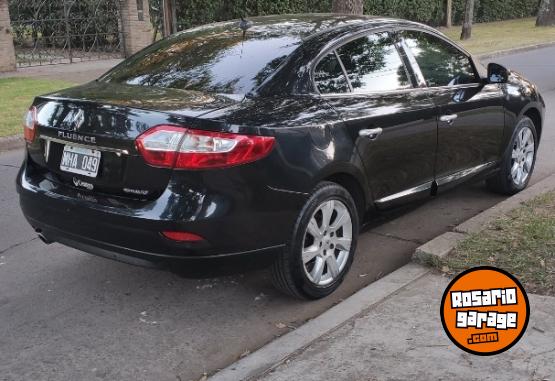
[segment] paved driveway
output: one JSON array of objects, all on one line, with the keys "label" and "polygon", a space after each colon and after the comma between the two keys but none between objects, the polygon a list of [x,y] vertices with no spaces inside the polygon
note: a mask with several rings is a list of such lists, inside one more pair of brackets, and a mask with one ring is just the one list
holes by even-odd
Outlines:
[{"label": "paved driveway", "polygon": [[[353,269],[346,282],[334,296],[323,301],[307,303],[289,299],[274,291],[266,271],[258,270],[239,275],[214,278],[215,274],[229,272],[228,268],[187,269],[198,279],[186,278],[176,274],[133,267],[94,257],[57,244],[45,246],[38,240],[19,212],[13,181],[22,157],[22,151],[0,154],[0,323],[0,380],[43,379],[196,380],[205,372],[211,372],[230,363],[242,354],[254,350],[290,328],[301,324],[362,287],[408,262],[413,251],[417,246],[498,202],[502,198],[487,192],[481,184],[463,187],[432,200],[383,217],[371,225],[362,237]],[[555,47],[501,58],[495,60],[517,69],[538,82],[551,109],[547,121],[534,182],[555,171]]]}]

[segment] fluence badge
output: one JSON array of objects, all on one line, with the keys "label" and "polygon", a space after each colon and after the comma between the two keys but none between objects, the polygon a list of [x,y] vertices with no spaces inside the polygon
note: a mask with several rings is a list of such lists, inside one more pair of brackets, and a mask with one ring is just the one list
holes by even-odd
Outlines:
[{"label": "fluence badge", "polygon": [[509,349],[518,342],[526,330],[529,321],[530,309],[527,295],[522,285],[514,276],[503,270],[492,267],[478,267],[466,271],[460,274],[452,281],[444,292],[441,304],[441,318],[444,329],[451,341],[461,349],[472,354],[486,356],[499,354]]}]

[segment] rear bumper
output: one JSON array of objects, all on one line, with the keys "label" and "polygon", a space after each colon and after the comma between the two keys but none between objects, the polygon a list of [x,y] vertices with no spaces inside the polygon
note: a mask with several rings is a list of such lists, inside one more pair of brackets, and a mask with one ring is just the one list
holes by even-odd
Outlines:
[{"label": "rear bumper", "polygon": [[189,261],[193,262],[212,261],[231,259],[250,261],[271,261],[273,256],[283,249],[284,245],[280,245],[248,251],[221,254],[205,255],[199,254],[199,250],[189,249],[178,255],[168,255],[138,250],[120,246],[73,234],[45,224],[27,217],[28,222],[45,238],[49,241],[56,242],[72,248],[105,258],[128,264],[142,267],[157,268],[164,268],[171,263],[177,261]]},{"label": "rear bumper", "polygon": [[[97,255],[139,265],[160,264],[169,260],[191,260],[236,257],[259,257],[265,254],[274,254],[283,247],[306,196],[254,185],[255,189],[246,186],[242,191],[232,184],[218,183],[219,190],[192,186],[174,178],[160,197],[151,201],[143,201],[100,195],[59,184],[53,181],[31,165],[25,163],[18,174],[17,185],[22,211],[32,227],[43,234],[47,239]],[[163,237],[161,231],[177,231],[196,233],[206,239],[199,243],[178,243]]]}]

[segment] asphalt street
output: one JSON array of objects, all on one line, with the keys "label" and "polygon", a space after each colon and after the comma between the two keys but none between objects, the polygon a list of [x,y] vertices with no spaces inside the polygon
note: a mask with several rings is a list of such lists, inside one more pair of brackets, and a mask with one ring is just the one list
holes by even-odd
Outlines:
[{"label": "asphalt street", "polygon": [[[428,201],[379,218],[362,235],[353,268],[345,284],[332,297],[316,302],[300,302],[281,295],[273,289],[267,270],[255,270],[237,275],[213,276],[232,271],[225,267],[189,269],[186,275],[134,267],[99,258],[56,244],[48,246],[39,241],[20,213],[14,182],[23,151],[0,153],[0,380],[198,380],[206,372],[213,372],[313,317],[375,280],[407,263],[416,247],[500,201],[502,197],[489,193],[482,184],[465,186]],[[548,104],[544,135],[533,182],[537,182],[555,171],[555,47],[501,57],[494,60],[516,70],[537,82]]]}]

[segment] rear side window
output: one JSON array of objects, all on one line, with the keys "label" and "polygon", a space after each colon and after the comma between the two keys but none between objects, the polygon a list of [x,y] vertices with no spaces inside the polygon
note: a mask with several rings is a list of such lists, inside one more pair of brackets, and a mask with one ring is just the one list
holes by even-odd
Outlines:
[{"label": "rear side window", "polygon": [[410,48],[427,82],[428,86],[432,87],[449,86],[474,83],[478,82],[474,69],[470,60],[465,54],[447,42],[429,34],[423,32],[413,31],[405,31],[402,35],[406,45]]},{"label": "rear side window", "polygon": [[412,87],[405,67],[390,35],[386,33],[377,33],[357,39],[344,45],[337,50],[345,68],[354,93],[360,93],[406,89]]},{"label": "rear side window", "polygon": [[337,93],[344,93],[349,92],[349,87],[340,63],[335,53],[331,52],[320,61],[314,73],[314,79],[318,89],[322,94]]}]

